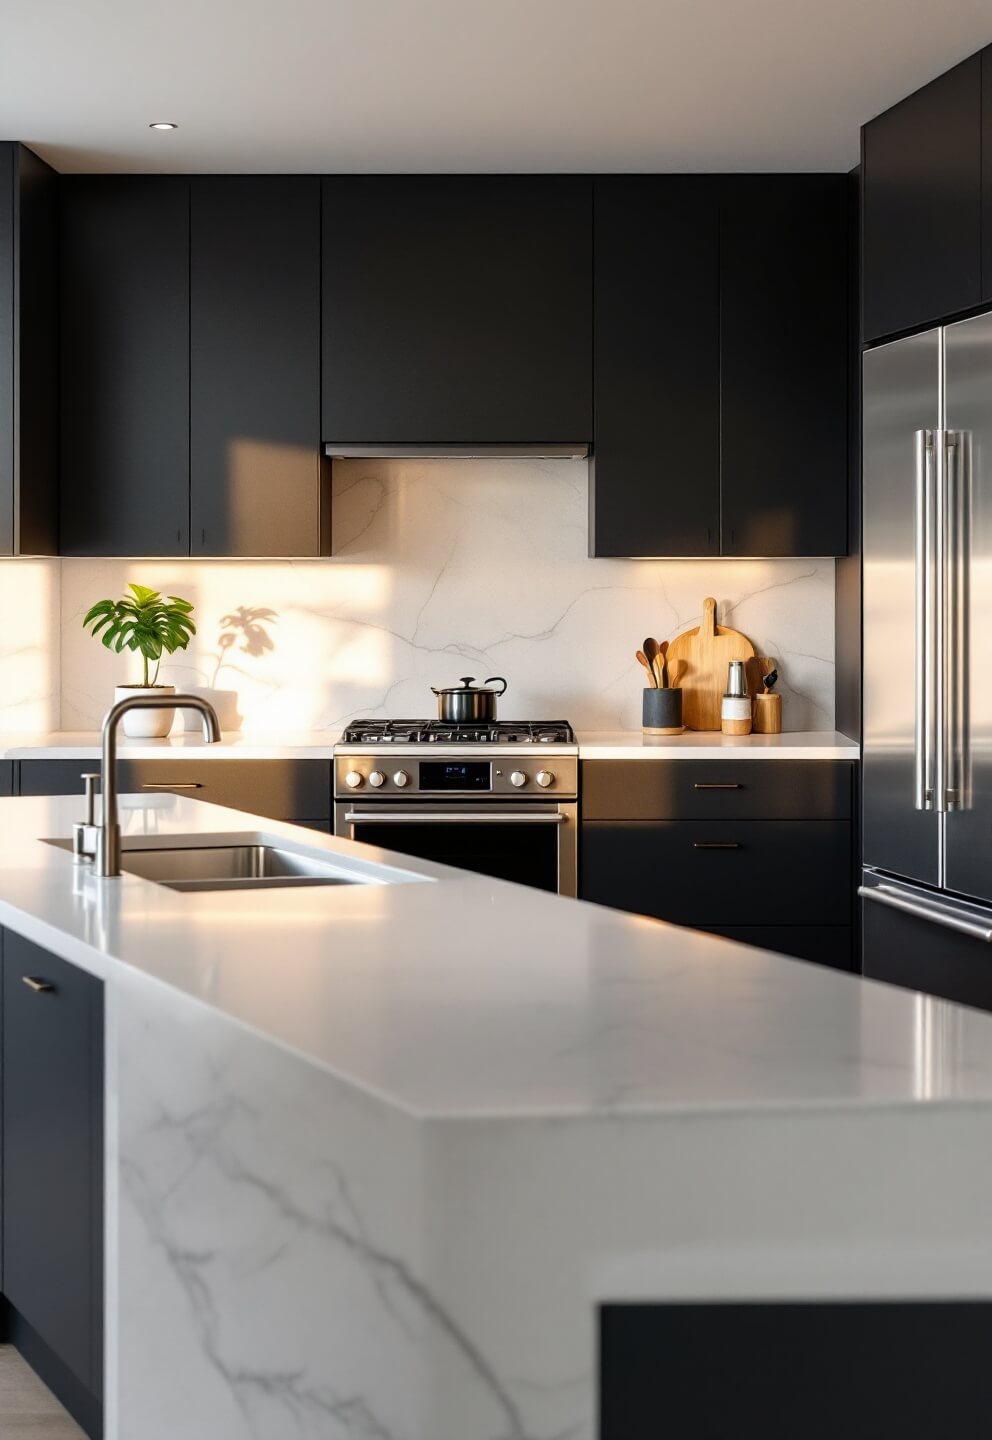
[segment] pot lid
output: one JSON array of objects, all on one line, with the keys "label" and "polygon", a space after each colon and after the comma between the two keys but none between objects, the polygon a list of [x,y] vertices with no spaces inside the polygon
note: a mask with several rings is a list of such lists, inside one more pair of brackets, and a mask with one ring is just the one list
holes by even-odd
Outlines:
[{"label": "pot lid", "polygon": [[[495,694],[501,694],[507,689],[507,682],[503,676],[488,677],[484,684],[476,686],[474,682],[475,677],[461,677],[460,685],[441,688],[431,687],[432,691],[435,695]],[[491,682],[497,682],[502,684],[503,689],[495,693],[491,688]]]}]

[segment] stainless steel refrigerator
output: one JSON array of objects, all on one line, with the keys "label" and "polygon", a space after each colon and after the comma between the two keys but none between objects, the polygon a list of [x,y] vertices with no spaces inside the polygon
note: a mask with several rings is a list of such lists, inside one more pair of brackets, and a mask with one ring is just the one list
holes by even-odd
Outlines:
[{"label": "stainless steel refrigerator", "polygon": [[864,612],[863,923],[865,974],[992,1009],[992,315],[984,315],[866,351],[863,363]]}]

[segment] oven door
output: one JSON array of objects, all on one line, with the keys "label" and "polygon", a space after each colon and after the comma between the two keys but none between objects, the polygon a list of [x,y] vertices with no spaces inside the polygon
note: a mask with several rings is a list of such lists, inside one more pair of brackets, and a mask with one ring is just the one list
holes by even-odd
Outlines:
[{"label": "oven door", "polygon": [[577,804],[425,802],[394,803],[349,800],[335,802],[335,835],[393,851],[574,897],[576,893],[577,859]]}]

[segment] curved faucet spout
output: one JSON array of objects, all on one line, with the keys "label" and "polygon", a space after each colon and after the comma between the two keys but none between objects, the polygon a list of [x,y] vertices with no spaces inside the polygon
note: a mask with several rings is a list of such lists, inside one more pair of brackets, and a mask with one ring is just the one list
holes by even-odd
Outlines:
[{"label": "curved faucet spout", "polygon": [[201,715],[205,741],[215,744],[221,740],[220,723],[214,707],[200,696],[181,693],[160,696],[140,695],[126,697],[112,706],[105,715],[102,727],[102,804],[101,824],[96,829],[96,873],[100,876],[120,876],[120,850],[121,852],[116,764],[117,760],[117,726],[124,714],[133,709],[193,709]]}]

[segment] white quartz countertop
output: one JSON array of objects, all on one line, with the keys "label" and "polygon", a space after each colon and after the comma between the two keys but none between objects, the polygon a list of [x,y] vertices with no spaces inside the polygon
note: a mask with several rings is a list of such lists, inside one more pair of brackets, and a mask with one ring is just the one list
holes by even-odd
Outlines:
[{"label": "white quartz countertop", "polygon": [[[162,740],[131,740],[121,731],[118,738],[119,753],[125,759],[159,759],[194,754],[198,760],[237,759],[330,759],[339,736],[337,731],[304,732],[276,737],[246,735],[239,732],[225,732],[219,744],[206,743],[199,728],[189,732],[177,730]],[[0,735],[0,759],[11,760],[53,759],[80,760],[96,759],[100,756],[101,738],[98,732],[53,731],[45,733]]]},{"label": "white quartz countertop", "polygon": [[[653,758],[710,759],[732,754],[735,759],[857,760],[860,752],[856,742],[837,732],[793,732],[766,736],[728,737],[719,733],[687,732],[677,736],[649,736],[637,731],[578,732],[579,756],[583,759],[632,759]],[[246,735],[227,731],[219,745],[206,744],[199,730],[192,732],[175,732],[164,740],[132,740],[120,735],[120,754],[130,759],[154,759],[194,755],[198,759],[331,759],[338,731],[305,732],[274,737]],[[58,732],[0,735],[0,760],[47,759],[90,760],[100,756],[100,735],[95,732]]]},{"label": "white quartz countertop", "polygon": [[731,756],[735,759],[858,760],[860,753],[858,744],[839,732],[789,732],[773,735],[726,736],[719,732],[686,732],[673,736],[655,736],[636,731],[612,731],[608,732],[578,732],[579,754],[581,759],[667,759],[706,760]]},{"label": "white quartz countertop", "polygon": [[0,800],[0,922],[111,982],[121,967],[180,993],[413,1115],[441,1118],[605,1114],[778,1107],[897,1106],[992,1099],[992,1017],[727,941],[479,876],[405,860],[370,847],[167,794],[122,799],[124,847],[166,845],[183,835],[198,843],[267,837],[355,865],[398,865],[427,883],[367,884],[241,893],[179,893],[132,876],[100,880],[42,837],[66,837],[82,810],[81,796]]}]

